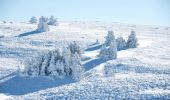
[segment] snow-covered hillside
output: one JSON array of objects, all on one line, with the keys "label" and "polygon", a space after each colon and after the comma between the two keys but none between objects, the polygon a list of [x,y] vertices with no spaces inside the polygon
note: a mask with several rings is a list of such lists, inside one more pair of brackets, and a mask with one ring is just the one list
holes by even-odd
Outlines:
[{"label": "snow-covered hillside", "polygon": [[[50,30],[51,31],[39,33],[30,33],[37,28],[36,24],[21,23],[17,22],[9,23],[4,23],[0,22],[0,98],[3,97],[2,99],[12,99],[16,100],[31,99],[29,100],[36,99],[69,99],[67,100],[74,99],[84,100],[95,99],[109,99],[107,100],[117,99],[170,99],[170,31],[170,27],[153,26],[143,25],[137,25],[117,23],[91,22],[83,22],[74,21],[70,22],[60,22],[58,26],[49,26]],[[18,68],[23,66],[22,62],[28,57],[33,56],[35,52],[39,52],[43,50],[60,48],[73,41],[77,41],[80,45],[83,52],[83,57],[85,58],[82,62],[85,68],[84,78],[80,82],[76,82],[69,78],[53,80],[42,77],[30,78],[32,77],[20,77],[18,74]],[[138,48],[135,48],[118,51],[118,56],[116,60],[110,60],[106,62],[99,59],[97,55],[99,55],[100,49],[100,45],[104,42],[104,38],[107,34],[108,29],[114,31],[115,37],[123,36],[126,40],[133,29],[136,32],[139,44]],[[107,76],[106,77],[104,68],[107,63],[112,64],[111,70],[113,71],[113,75]],[[94,44],[98,38],[100,44]]]}]

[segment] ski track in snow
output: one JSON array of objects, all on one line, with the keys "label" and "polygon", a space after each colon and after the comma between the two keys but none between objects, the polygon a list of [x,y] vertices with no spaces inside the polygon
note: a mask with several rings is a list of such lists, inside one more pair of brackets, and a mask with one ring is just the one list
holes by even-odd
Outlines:
[{"label": "ski track in snow", "polygon": [[[170,30],[165,27],[154,28],[158,26],[136,25],[134,25],[118,23],[87,22],[61,22],[59,27],[54,26],[50,26],[51,31],[20,37],[16,37],[23,33],[31,31],[35,29],[36,25],[29,24],[25,23],[15,23],[11,24],[7,23],[6,24],[0,23],[0,92],[0,99],[8,99],[21,100],[25,99],[29,100],[36,99],[78,99],[82,100],[93,99],[157,99],[169,99],[170,97],[170,53],[170,44],[169,40],[170,36]],[[88,58],[82,62],[85,67],[86,71],[84,74],[84,78],[79,82],[74,82],[68,79],[60,80],[52,80],[41,78],[36,79],[20,77],[17,74],[18,66],[22,66],[22,60],[27,57],[32,56],[33,53],[40,50],[53,49],[57,47],[61,47],[65,45],[74,40],[78,41],[81,47],[85,50],[82,57]],[[112,60],[105,62],[101,61],[97,56],[99,53],[100,44],[94,44],[97,38],[101,44],[104,42],[104,37],[106,36],[108,29],[114,31],[116,37],[121,36],[127,39],[128,35],[131,30],[135,30],[139,41],[139,45],[138,48],[123,50],[118,52],[118,57],[116,60]],[[112,76],[106,77],[104,74],[104,67],[106,63],[116,64],[116,67],[113,68],[114,72]]]}]

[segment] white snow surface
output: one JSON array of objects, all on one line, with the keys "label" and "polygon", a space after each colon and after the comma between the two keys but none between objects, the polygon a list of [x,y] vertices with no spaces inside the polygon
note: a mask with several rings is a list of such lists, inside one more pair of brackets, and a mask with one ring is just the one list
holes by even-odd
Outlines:
[{"label": "white snow surface", "polygon": [[[72,21],[68,22],[60,22],[58,26],[49,26],[50,30],[49,32],[35,33],[29,33],[35,30],[38,26],[35,24],[30,24],[22,22],[14,22],[13,24],[7,23],[0,23],[0,99],[27,100],[39,100],[54,99],[58,100],[62,99],[76,99],[80,100],[99,99],[106,99],[110,100],[119,99],[170,99],[170,29],[169,27],[158,26],[138,25],[126,24],[114,22],[115,23],[93,22],[85,22]],[[18,67],[23,66],[22,61],[28,57],[33,56],[34,52],[38,52],[43,50],[59,48],[66,45],[73,41],[77,41],[81,47],[84,51],[82,55],[84,58],[82,62],[86,70],[83,78],[80,82],[76,82],[69,78],[53,80],[42,77],[36,78],[24,77],[18,76]],[[123,36],[127,40],[128,35],[130,34],[131,30],[135,30],[138,40],[139,46],[136,48],[134,48],[118,51],[118,58],[115,60],[110,60],[105,62],[98,58],[100,46],[103,42],[108,30],[113,30],[116,37]],[[114,72],[112,76],[106,77],[104,74],[104,67],[106,63],[117,64],[117,66],[113,68]],[[95,44],[97,38],[101,44]]]}]

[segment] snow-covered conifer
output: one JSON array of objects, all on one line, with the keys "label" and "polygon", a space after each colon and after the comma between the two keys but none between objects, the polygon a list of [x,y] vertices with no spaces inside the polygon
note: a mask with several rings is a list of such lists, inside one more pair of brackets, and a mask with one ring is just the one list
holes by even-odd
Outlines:
[{"label": "snow-covered conifer", "polygon": [[108,49],[109,55],[108,56],[109,60],[114,59],[118,58],[117,57],[117,48],[115,38],[111,43],[109,48]]},{"label": "snow-covered conifer", "polygon": [[58,61],[57,64],[58,67],[57,67],[59,78],[63,78],[65,75],[63,62]]},{"label": "snow-covered conifer", "polygon": [[34,15],[33,18],[32,16],[29,22],[32,23],[37,23],[37,19]]},{"label": "snow-covered conifer", "polygon": [[126,45],[127,48],[135,48],[139,45],[138,44],[137,42],[138,42],[135,31],[131,31],[131,33],[128,38]]},{"label": "snow-covered conifer", "polygon": [[124,37],[119,37],[116,39],[117,49],[118,50],[122,50],[126,48],[126,41],[122,38]]},{"label": "snow-covered conifer", "polygon": [[41,74],[41,75],[48,76],[49,76],[51,72],[50,71],[49,69],[50,63],[52,57],[52,53],[53,52],[49,51],[45,54],[44,59],[44,61],[42,65]]},{"label": "snow-covered conifer", "polygon": [[73,54],[78,53],[80,56],[81,54],[80,46],[76,43],[78,42],[74,41],[73,43],[70,43],[69,47],[72,55]]},{"label": "snow-covered conifer", "polygon": [[72,55],[71,60],[72,66],[71,64],[72,74],[72,78],[77,81],[78,81],[82,78],[84,70],[82,63],[81,65],[81,60],[78,54],[76,53]]},{"label": "snow-covered conifer", "polygon": [[51,16],[49,19],[48,25],[52,25],[57,26],[58,25],[58,21],[56,17],[55,19],[54,16]]},{"label": "snow-covered conifer", "polygon": [[108,58],[109,54],[108,49],[105,44],[103,44],[100,51],[99,56],[100,58],[104,60],[108,60]]},{"label": "snow-covered conifer", "polygon": [[57,72],[56,74],[57,70],[55,59],[55,55],[53,53],[52,55],[49,66],[48,71],[50,72],[50,76],[53,77],[58,77],[58,76]]},{"label": "snow-covered conifer", "polygon": [[63,56],[65,69],[64,70],[67,76],[71,74],[71,67],[70,69],[71,61],[71,54],[70,49],[66,48],[64,48],[63,51]]},{"label": "snow-covered conifer", "polygon": [[105,38],[105,42],[106,46],[110,46],[111,42],[115,39],[113,31],[108,31],[108,33],[106,37]]},{"label": "snow-covered conifer", "polygon": [[39,22],[38,27],[36,31],[39,32],[44,32],[49,31],[49,28],[47,22],[48,22],[48,18],[47,18],[43,16],[39,18]]},{"label": "snow-covered conifer", "polygon": [[[111,42],[105,42],[105,43],[102,47],[99,55],[101,59],[102,58],[104,60],[109,60],[118,58],[117,57],[117,50],[116,41],[113,33],[112,32],[108,32],[108,40]],[[109,46],[108,44],[109,47],[106,47],[107,43],[109,43]],[[112,39],[109,38],[111,35]]]},{"label": "snow-covered conifer", "polygon": [[37,77],[35,76],[40,76],[41,71],[42,67],[41,69],[44,60],[43,57],[43,55],[35,55],[34,57],[30,57],[27,59],[26,60],[24,63],[25,68],[24,69],[21,73],[24,75],[28,76]]}]

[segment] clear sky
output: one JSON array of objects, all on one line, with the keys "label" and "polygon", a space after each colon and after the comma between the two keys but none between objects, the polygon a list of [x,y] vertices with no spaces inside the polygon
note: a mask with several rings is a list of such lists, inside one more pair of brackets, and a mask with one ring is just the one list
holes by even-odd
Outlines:
[{"label": "clear sky", "polygon": [[15,21],[28,21],[31,16],[36,16],[38,17],[43,15],[44,16],[49,16],[53,15],[61,20],[65,20],[66,21],[70,20],[85,21],[97,21],[116,22],[120,22],[138,24],[158,25],[165,26],[170,26],[170,0],[0,0],[0,20]]}]

